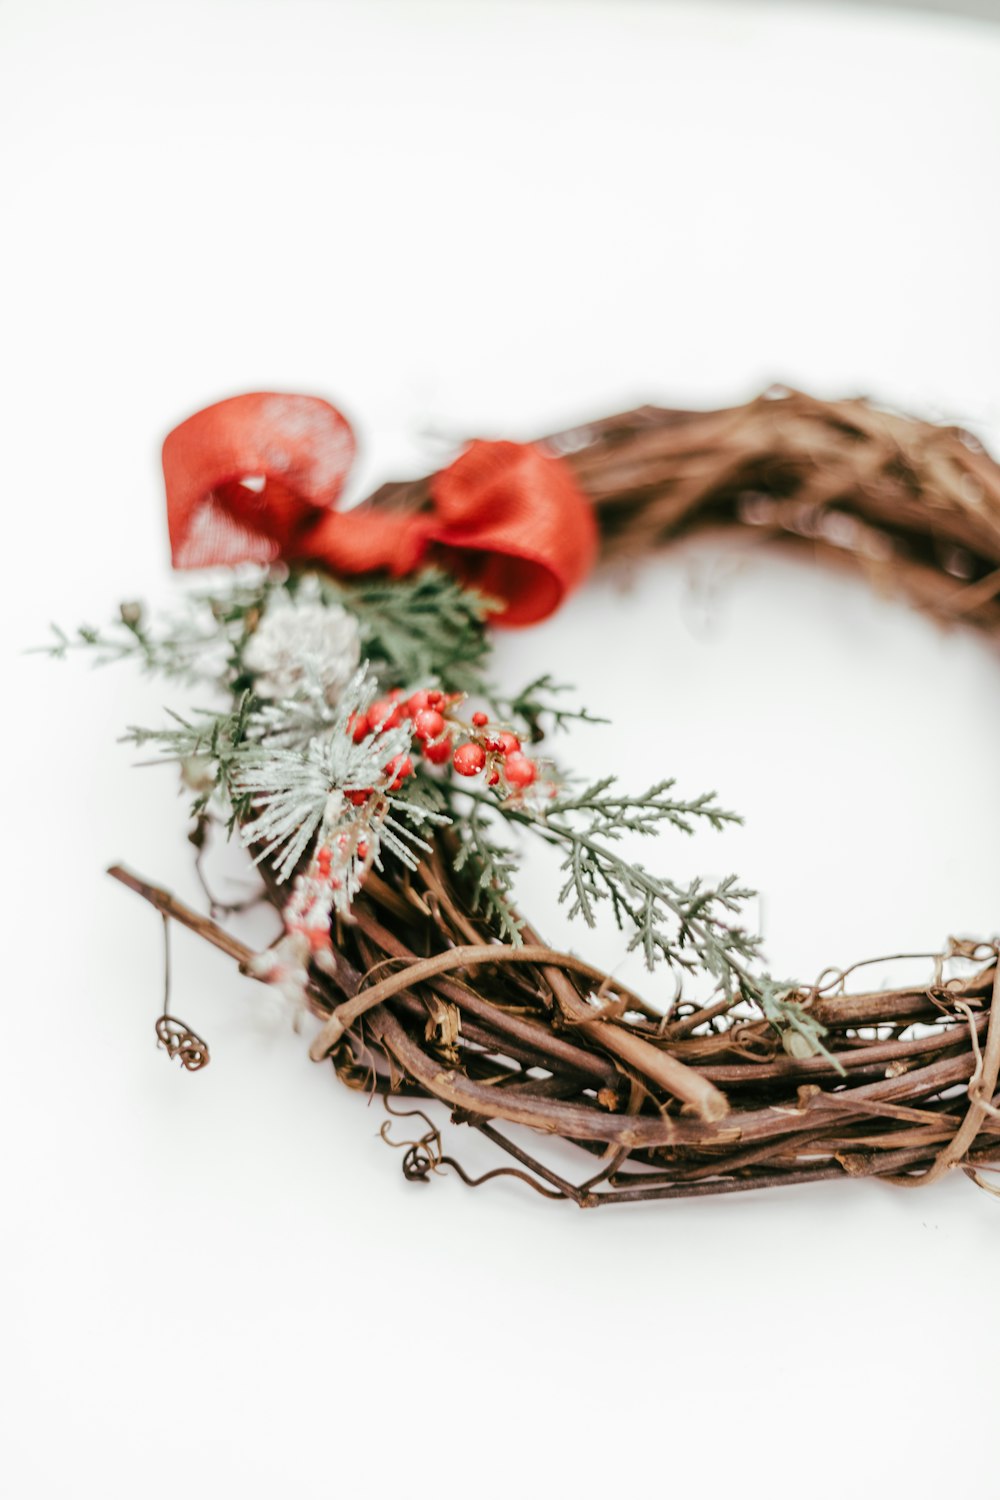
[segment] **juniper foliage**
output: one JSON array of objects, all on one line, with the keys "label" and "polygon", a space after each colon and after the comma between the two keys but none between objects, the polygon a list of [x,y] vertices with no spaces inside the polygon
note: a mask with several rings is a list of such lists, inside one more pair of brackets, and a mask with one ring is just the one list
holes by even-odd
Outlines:
[{"label": "juniper foliage", "polygon": [[469,888],[473,909],[484,914],[500,938],[519,946],[524,923],[515,907],[514,888],[517,865],[516,857],[511,849],[498,841],[481,807],[474,801],[466,816],[454,818],[459,843],[453,865],[457,872],[468,871]]},{"label": "juniper foliage", "polygon": [[792,1056],[824,1056],[842,1076],[846,1074],[841,1062],[824,1044],[822,1038],[827,1035],[827,1028],[801,1003],[799,987],[794,982],[774,980],[769,974],[762,974],[750,983],[744,981],[741,986],[744,998],[757,1005],[780,1038],[785,1051]]},{"label": "juniper foliage", "polygon": [[[249,569],[233,574],[221,588],[189,592],[187,613],[152,625],[140,605],[123,604],[117,623],[103,632],[85,626],[72,637],[56,629],[52,656],[86,647],[98,662],[129,660],[169,678],[210,685],[223,697],[220,706],[195,709],[156,728],[131,727],[125,739],[138,746],[155,746],[161,759],[200,767],[192,813],[201,816],[213,801],[225,808],[229,828],[255,826],[271,853],[290,871],[320,826],[324,799],[351,780],[341,762],[352,740],[344,733],[347,712],[379,691],[428,685],[481,699],[527,743],[575,722],[600,722],[585,710],[565,707],[563,686],[544,673],[513,697],[500,694],[489,679],[489,642],[485,627],[497,605],[433,568],[406,579],[342,581],[319,575]],[[517,856],[497,834],[498,824],[523,828],[560,850],[564,880],[559,894],[571,913],[593,928],[605,907],[650,968],[664,962],[680,973],[708,972],[727,994],[739,993],[767,1018],[790,1051],[823,1052],[822,1029],[796,999],[796,986],[752,975],[760,944],[741,919],[750,892],[735,880],[676,882],[625,856],[619,845],[626,834],[654,837],[667,830],[690,834],[699,824],[720,830],[741,819],[720,806],[714,793],[683,799],[669,778],[636,795],[624,793],[610,776],[577,790],[566,787],[553,801],[508,798],[455,782],[421,762],[381,839],[387,853],[409,864],[420,826],[452,822],[457,843],[456,868],[467,873],[469,897],[501,938],[517,944],[522,924],[514,902]],[[332,707],[306,679],[292,697],[272,703],[259,700],[243,654],[276,590],[340,605],[357,617],[367,663],[347,702]]]},{"label": "juniper foliage", "polygon": [[390,686],[434,681],[443,691],[488,694],[487,666],[490,647],[484,625],[500,607],[497,602],[464,587],[455,579],[438,569],[429,568],[404,579],[365,578],[351,583],[319,575],[323,596],[348,608],[359,620],[364,651],[375,668]]},{"label": "juniper foliage", "polygon": [[[653,837],[666,826],[691,834],[698,819],[717,829],[742,820],[718,805],[714,792],[687,800],[672,796],[673,781],[662,781],[637,796],[617,791],[615,778],[607,777],[574,795],[563,796],[542,807],[514,803],[499,809],[508,820],[526,827],[561,853],[564,882],[558,895],[573,917],[580,916],[589,927],[597,926],[599,906],[608,905],[619,928],[629,932],[629,951],[640,948],[650,970],[661,960],[687,973],[702,968],[727,985],[737,982],[743,973],[743,964],[757,958],[758,940],[736,919],[753,892],[740,886],[733,875],[711,885],[697,879],[685,886],[650,872],[643,864],[628,859],[615,846],[627,832]],[[482,793],[466,792],[467,796],[481,801]]]}]

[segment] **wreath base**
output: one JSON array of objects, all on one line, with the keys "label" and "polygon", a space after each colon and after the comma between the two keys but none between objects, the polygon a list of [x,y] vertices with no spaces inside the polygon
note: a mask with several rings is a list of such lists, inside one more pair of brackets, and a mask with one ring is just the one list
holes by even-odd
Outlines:
[{"label": "wreath base", "polygon": [[[330,1058],[340,1078],[354,1088],[447,1104],[455,1121],[475,1128],[518,1164],[506,1167],[545,1195],[591,1206],[738,1191],[836,1178],[874,1176],[905,1186],[932,1183],[956,1165],[986,1188],[983,1169],[1000,1163],[1000,947],[953,940],[934,960],[932,979],[924,986],[849,995],[842,972],[789,998],[826,1031],[825,1049],[796,1056],[794,1026],[782,1043],[766,1016],[742,1010],[739,994],[706,1006],[682,1005],[665,1018],[577,959],[550,950],[525,926],[523,948],[500,944],[467,900],[442,836],[433,855],[413,872],[369,876],[348,920],[338,918],[328,972],[313,972],[306,1001],[323,1024],[311,1055]],[[542,440],[565,460],[596,510],[604,557],[640,557],[678,537],[706,527],[742,527],[862,566],[878,585],[899,588],[939,618],[1000,631],[1000,468],[965,430],[915,421],[859,401],[826,402],[776,388],[742,408],[696,413],[645,407]],[[563,1138],[595,1158],[590,1174],[572,1184],[498,1129],[504,1122]],[[251,951],[158,888],[117,867],[110,873],[245,966]],[[418,1181],[448,1164],[437,1128],[430,1124],[405,1155],[404,1171]],[[427,479],[385,486],[365,505],[411,514],[430,503]],[[204,1046],[184,1029],[170,1034],[187,1066],[197,1065]],[[598,1011],[587,997],[616,997]]]},{"label": "wreath base", "polygon": [[[1000,1021],[1000,969],[996,944],[953,943],[935,959],[935,973],[928,986],[847,994],[841,974],[797,997],[827,1029],[828,1056],[797,1057],[784,1054],[766,1020],[738,1021],[738,1002],[687,1010],[665,1022],[652,1014],[595,1016],[578,989],[580,964],[527,938],[524,959],[462,912],[431,867],[424,867],[394,886],[374,877],[339,936],[336,978],[316,975],[307,994],[310,1009],[327,1027],[335,1011],[380,986],[384,996],[338,1037],[329,1054],[339,1078],[353,1088],[389,1097],[442,1102],[450,1108],[452,1122],[472,1127],[518,1163],[473,1180],[443,1148],[439,1129],[418,1109],[427,1129],[403,1155],[405,1177],[422,1181],[449,1166],[471,1187],[502,1174],[518,1176],[547,1198],[570,1200],[582,1208],[659,1199],[685,1198],[849,1177],[877,1177],[901,1186],[928,1185],[956,1166],[992,1192],[982,1170],[1000,1165]],[[109,873],[173,919],[247,967],[253,951],[168,893],[116,865]],[[503,1122],[564,1138],[596,1158],[595,1170],[572,1183],[498,1129]],[[945,978],[944,968],[951,959],[977,964],[970,978]]]}]

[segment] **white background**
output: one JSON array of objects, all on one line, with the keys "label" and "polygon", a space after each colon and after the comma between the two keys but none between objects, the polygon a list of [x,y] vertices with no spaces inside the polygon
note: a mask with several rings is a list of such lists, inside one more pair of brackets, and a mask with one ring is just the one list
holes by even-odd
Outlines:
[{"label": "white background", "polygon": [[[383,1116],[316,1066],[269,997],[191,937],[175,935],[175,1009],[212,1043],[213,1066],[190,1077],[154,1049],[161,939],[156,915],[101,875],[114,857],[197,900],[176,787],[113,742],[123,723],[155,721],[174,693],[128,674],[22,657],[53,619],[102,621],[123,596],[170,603],[157,445],[169,425],[210,400],[247,388],[303,389],[343,403],[365,448],[355,488],[439,463],[443,436],[530,435],[647,399],[720,406],[780,379],[828,396],[869,391],[899,405],[967,421],[1000,446],[999,33],[972,22],[854,9],[659,4],[9,3],[2,4],[6,334],[3,361],[6,927],[3,996],[3,1458],[6,1492],[15,1497],[601,1494],[935,1494],[993,1482],[999,1206],[959,1176],[924,1193],[860,1184],[589,1214],[536,1201],[517,1185],[408,1187],[377,1132]],[[858,582],[728,544],[687,547],[628,582],[601,579],[547,626],[501,641],[499,669],[511,684],[549,667],[616,726],[579,732],[563,759],[640,783],[667,772],[745,812],[746,829],[654,851],[663,869],[739,872],[760,888],[769,955],[784,975],[1000,928],[999,664],[987,644],[939,629]],[[551,869],[525,852],[523,903],[550,937],[620,968],[621,940],[570,929],[553,902]],[[454,1150],[475,1166],[475,1141],[451,1131]]]}]

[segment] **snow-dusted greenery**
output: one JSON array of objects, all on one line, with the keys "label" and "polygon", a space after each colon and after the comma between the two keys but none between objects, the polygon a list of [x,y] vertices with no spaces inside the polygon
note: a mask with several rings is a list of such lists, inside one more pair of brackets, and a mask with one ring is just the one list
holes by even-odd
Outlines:
[{"label": "snow-dusted greenery", "polygon": [[255,695],[261,699],[281,702],[295,698],[301,686],[333,707],[337,704],[360,664],[360,633],[356,618],[340,605],[325,602],[302,589],[293,597],[285,590],[275,590],[256,630],[243,650],[243,665],[253,676]]},{"label": "snow-dusted greenery", "polygon": [[[265,736],[251,744],[234,765],[229,782],[234,795],[251,810],[240,826],[240,836],[259,861],[267,859],[280,883],[289,877],[321,832],[328,843],[341,827],[364,821],[363,835],[372,845],[372,861],[379,865],[382,848],[411,868],[417,864],[414,848],[424,852],[431,847],[397,813],[414,825],[445,824],[449,817],[397,794],[392,788],[395,773],[387,769],[395,759],[406,756],[411,740],[409,725],[371,733],[357,744],[349,732],[350,719],[370,706],[376,685],[365,667],[348,683],[331,723],[302,744],[275,744]],[[348,793],[370,793],[359,807],[349,800]]]},{"label": "snow-dusted greenery", "polygon": [[317,572],[292,573],[246,566],[221,574],[217,587],[188,589],[183,611],[151,621],[141,603],[123,603],[117,620],[103,630],[86,624],[70,635],[54,624],[49,654],[59,658],[78,648],[91,652],[96,665],[130,659],[151,673],[190,683],[211,684],[230,690],[250,686],[253,679],[252,662],[243,658],[266,611],[295,603],[335,605],[346,610],[357,624],[361,652],[380,677],[397,684],[434,678],[444,690],[482,694],[487,687],[488,640],[483,627],[497,606],[477,592],[463,589],[452,577],[432,567],[404,580],[337,580]]},{"label": "snow-dusted greenery", "polygon": [[132,727],[125,738],[178,765],[191,791],[195,818],[217,813],[284,880],[323,842],[338,841],[347,851],[337,906],[349,904],[371,865],[387,858],[412,866],[429,847],[424,835],[436,826],[452,823],[455,867],[468,875],[468,896],[507,941],[520,941],[514,889],[517,857],[496,831],[504,823],[527,830],[562,851],[565,881],[560,897],[591,926],[605,905],[651,966],[665,961],[677,973],[706,970],[722,988],[757,1003],[792,1048],[822,1050],[820,1035],[803,1027],[799,1006],[785,1002],[793,988],[750,976],[758,942],[739,920],[748,893],[731,876],[711,884],[674,882],[624,858],[617,845],[624,833],[691,832],[697,821],[719,829],[736,819],[709,795],[682,800],[666,780],[637,796],[622,794],[610,777],[578,790],[565,782],[554,797],[505,796],[414,755],[416,771],[401,787],[385,768],[412,749],[409,723],[355,740],[347,725],[378,694],[429,687],[473,696],[528,745],[549,728],[592,717],[562,706],[559,686],[543,675],[514,697],[499,695],[489,678],[488,601],[434,568],[404,580],[338,581],[320,574],[242,569],[227,574],[218,588],[188,592],[186,613],[154,624],[135,603],[122,606],[118,621],[106,632],[84,627],[71,637],[56,630],[52,655],[86,647],[98,662],[133,659],[150,671],[198,686],[215,701],[154,728]]}]

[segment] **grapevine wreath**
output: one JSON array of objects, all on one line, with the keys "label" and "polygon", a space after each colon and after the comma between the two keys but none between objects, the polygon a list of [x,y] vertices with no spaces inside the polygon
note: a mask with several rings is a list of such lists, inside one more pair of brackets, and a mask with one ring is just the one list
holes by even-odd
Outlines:
[{"label": "grapevine wreath", "polygon": [[[813,984],[774,980],[741,916],[749,893],[734,881],[679,883],[622,857],[620,837],[731,821],[712,793],[684,799],[668,779],[635,796],[609,778],[584,786],[549,759],[546,733],[579,719],[544,674],[512,699],[499,695],[490,678],[490,628],[528,625],[549,615],[600,559],[635,558],[702,528],[737,527],[858,565],[938,617],[1000,633],[1000,469],[967,431],[908,419],[859,400],[824,402],[780,388],[736,409],[700,413],[645,407],[532,443],[476,442],[430,478],[387,485],[353,510],[334,509],[355,452],[351,428],[340,412],[317,398],[262,393],[229,399],[198,413],[169,434],[162,453],[174,565],[226,570],[186,595],[184,612],[159,624],[130,602],[110,630],[58,634],[52,651],[86,645],[102,660],[132,658],[215,701],[127,737],[175,762],[190,793],[197,868],[211,828],[220,822],[249,848],[282,926],[270,948],[256,954],[221,927],[218,903],[204,916],[120,866],[110,872],[172,920],[192,929],[319,1020],[309,1050],[352,1088],[383,1095],[390,1113],[409,1115],[403,1162],[407,1178],[422,1182],[448,1167],[472,1184],[420,1103],[435,1099],[496,1146],[501,1173],[584,1207],[870,1175],[906,1186],[931,1183],[955,1166],[992,1192],[985,1170],[1000,1163],[1000,966],[997,943],[953,939],[929,960],[926,984],[858,993],[851,969],[827,971]],[[610,916],[658,973],[653,1004],[575,955],[550,949],[517,909],[512,833],[537,836],[561,852],[568,908],[588,924]],[[156,1031],[164,1048],[191,1070],[208,1062],[208,1047],[170,1012],[169,987]],[[553,1166],[545,1135],[579,1147],[579,1170]]]}]

